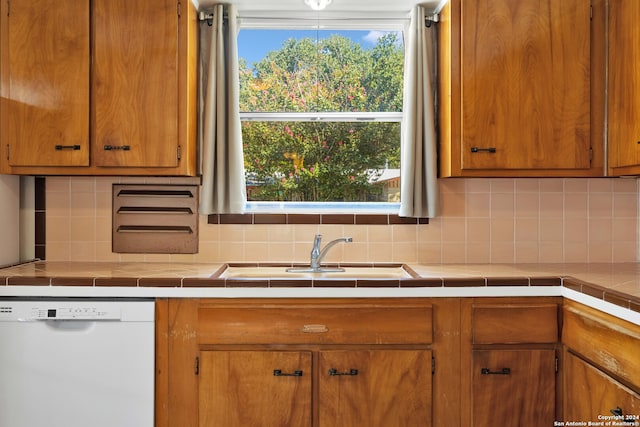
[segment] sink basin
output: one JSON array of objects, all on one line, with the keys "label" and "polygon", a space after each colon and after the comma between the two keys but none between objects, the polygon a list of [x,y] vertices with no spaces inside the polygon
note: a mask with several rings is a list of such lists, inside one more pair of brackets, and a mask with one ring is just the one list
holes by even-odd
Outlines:
[{"label": "sink basin", "polygon": [[[302,266],[274,266],[236,265],[227,265],[225,269],[215,277],[230,279],[280,279],[284,280],[291,279],[348,279],[352,280],[356,279],[394,279],[413,278],[414,276],[410,270],[404,265],[396,265],[356,266],[341,266],[345,271],[334,271],[337,269],[330,267],[326,271],[318,272],[308,271],[308,267]],[[288,271],[289,268],[294,271]]]}]

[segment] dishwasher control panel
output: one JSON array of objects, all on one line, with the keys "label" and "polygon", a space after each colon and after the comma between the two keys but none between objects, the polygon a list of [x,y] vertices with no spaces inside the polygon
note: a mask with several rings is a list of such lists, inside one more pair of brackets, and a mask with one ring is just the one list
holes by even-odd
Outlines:
[{"label": "dishwasher control panel", "polygon": [[112,300],[95,298],[96,299],[62,299],[56,300],[52,299],[46,300],[42,299],[22,300],[0,300],[0,324],[6,322],[23,322],[58,321],[107,321],[130,322],[153,322],[155,318],[155,302],[151,300]]},{"label": "dishwasher control panel", "polygon": [[116,308],[98,308],[94,306],[85,306],[81,307],[75,306],[73,307],[34,307],[31,313],[31,318],[35,320],[120,320],[120,310]]}]

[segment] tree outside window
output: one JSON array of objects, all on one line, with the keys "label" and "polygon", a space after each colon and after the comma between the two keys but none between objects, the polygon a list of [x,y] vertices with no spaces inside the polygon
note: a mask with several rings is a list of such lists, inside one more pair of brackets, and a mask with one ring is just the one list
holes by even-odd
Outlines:
[{"label": "tree outside window", "polygon": [[[292,30],[292,37],[284,41],[279,49],[270,51],[260,60],[250,65],[240,57],[240,104],[248,196],[249,200],[272,201],[342,201],[346,202],[399,201],[400,130],[404,52],[400,34],[396,32],[381,33],[372,47],[366,48],[351,37],[334,32],[325,37],[295,37],[296,32]],[[357,31],[361,36],[372,33]]]}]

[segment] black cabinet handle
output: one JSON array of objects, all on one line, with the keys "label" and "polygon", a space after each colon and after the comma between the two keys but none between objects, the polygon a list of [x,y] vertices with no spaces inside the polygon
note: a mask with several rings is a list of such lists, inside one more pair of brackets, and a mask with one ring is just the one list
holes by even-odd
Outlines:
[{"label": "black cabinet handle", "polygon": [[81,149],[81,146],[79,145],[56,145],[55,148],[55,150],[59,151],[64,150],[72,150],[76,151]]},{"label": "black cabinet handle", "polygon": [[116,145],[104,145],[103,149],[106,151],[119,150],[126,151],[130,151],[130,146],[128,145],[114,146]]},{"label": "black cabinet handle", "polygon": [[303,371],[301,370],[296,370],[292,373],[285,373],[281,371],[283,370],[277,369],[275,370],[273,370],[273,376],[293,376],[298,377],[303,376]]},{"label": "black cabinet handle", "polygon": [[510,368],[502,368],[501,370],[497,371],[492,371],[488,368],[481,368],[481,374],[484,375],[510,375]]},{"label": "black cabinet handle", "polygon": [[623,410],[618,405],[616,408],[612,409],[610,409],[610,411],[613,415],[618,416],[623,416]]},{"label": "black cabinet handle", "polygon": [[494,147],[483,148],[479,147],[471,147],[471,152],[474,153],[483,152],[492,153],[496,153],[497,149]]},{"label": "black cabinet handle", "polygon": [[358,375],[358,370],[356,369],[349,369],[351,370],[344,372],[340,372],[336,370],[338,369],[332,368],[328,370],[328,374],[331,376],[354,376]]}]

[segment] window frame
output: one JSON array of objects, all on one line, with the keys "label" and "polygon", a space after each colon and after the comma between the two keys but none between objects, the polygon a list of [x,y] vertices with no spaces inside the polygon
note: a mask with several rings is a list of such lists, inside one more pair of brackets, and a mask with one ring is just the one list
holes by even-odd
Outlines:
[{"label": "window frame", "polygon": [[[239,18],[239,32],[244,29],[257,30],[362,30],[399,31],[404,39],[404,31],[409,22],[409,17],[394,16],[387,18],[374,17],[368,18],[339,18],[311,19],[307,16],[276,18],[267,15],[261,17]],[[310,213],[329,214],[338,214],[347,213],[351,214],[394,215],[398,213],[400,208],[400,202],[297,202],[272,201],[247,201],[245,207],[245,214],[306,214]],[[400,123],[402,133],[403,112],[263,112],[252,112],[240,111],[240,121],[307,122],[395,122]]]}]

